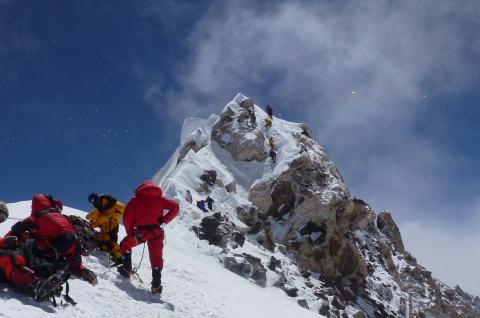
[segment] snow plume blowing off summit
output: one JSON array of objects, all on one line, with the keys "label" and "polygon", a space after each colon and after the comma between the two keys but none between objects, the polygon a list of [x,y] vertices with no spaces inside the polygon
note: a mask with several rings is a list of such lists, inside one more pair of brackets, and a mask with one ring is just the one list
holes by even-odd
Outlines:
[{"label": "snow plume blowing off summit", "polygon": [[[239,94],[217,115],[212,115],[207,119],[187,119],[184,124],[180,146],[168,162],[154,178],[168,195],[180,201],[182,207],[181,220],[202,242],[208,242],[212,249],[212,256],[217,257],[225,268],[265,289],[278,288],[304,308],[331,317],[444,317],[480,317],[480,299],[465,292],[458,286],[452,289],[437,279],[406,250],[399,230],[390,213],[384,212],[377,215],[365,201],[352,197],[339,171],[320,145],[314,141],[308,127],[269,116],[248,97]],[[208,197],[214,200],[212,211],[198,208],[196,204]]]}]

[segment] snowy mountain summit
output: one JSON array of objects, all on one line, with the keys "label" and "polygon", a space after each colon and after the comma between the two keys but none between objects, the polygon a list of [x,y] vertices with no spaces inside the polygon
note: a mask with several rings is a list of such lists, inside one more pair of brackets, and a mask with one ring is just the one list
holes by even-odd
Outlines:
[{"label": "snowy mountain summit", "polygon": [[[267,124],[269,116],[248,97],[239,94],[217,115],[212,115],[206,120],[195,118],[186,119],[183,127],[180,146],[167,163],[154,177],[166,194],[181,202],[180,223],[184,225],[210,249],[208,254],[219,259],[223,267],[263,288],[279,288],[305,309],[330,317],[480,317],[480,299],[466,293],[459,287],[451,288],[433,277],[432,273],[417,263],[415,259],[404,247],[399,229],[388,212],[375,214],[367,203],[351,196],[338,170],[320,145],[313,140],[307,126],[273,117],[271,127]],[[199,209],[196,203],[209,197],[214,200],[212,211]],[[276,154],[275,161],[269,156],[271,148]]]}]

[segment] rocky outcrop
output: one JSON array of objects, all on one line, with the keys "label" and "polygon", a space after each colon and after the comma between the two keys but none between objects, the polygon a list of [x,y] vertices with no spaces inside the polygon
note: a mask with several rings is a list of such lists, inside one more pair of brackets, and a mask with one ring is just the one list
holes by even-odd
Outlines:
[{"label": "rocky outcrop", "polygon": [[200,177],[200,180],[204,182],[207,186],[211,186],[210,187],[215,185],[217,180],[217,172],[214,170],[207,170],[209,171],[205,171]]},{"label": "rocky outcrop", "polygon": [[273,203],[272,196],[272,189],[270,183],[262,180],[253,184],[249,191],[248,195],[248,199],[253,205],[257,207],[259,213],[266,216],[268,213]]},{"label": "rocky outcrop", "polygon": [[177,160],[177,164],[185,157],[190,150],[197,152],[201,149],[206,146],[207,142],[206,138],[203,133],[201,129],[197,129],[195,132],[190,135],[181,147],[179,152],[179,156]]},{"label": "rocky outcrop", "polygon": [[[321,199],[314,196],[305,199],[297,205],[292,215],[283,222],[290,222],[289,230],[285,236],[276,238],[280,244],[285,245],[289,254],[295,257],[299,268],[321,273],[325,279],[335,284],[339,284],[361,290],[366,287],[366,278],[368,274],[367,265],[358,247],[348,234],[352,231],[361,228],[365,228],[373,224],[374,216],[368,206],[353,200],[347,200],[326,206],[321,203]],[[286,203],[282,201],[283,206]]]},{"label": "rocky outcrop", "polygon": [[259,232],[262,228],[262,221],[255,207],[249,206],[240,206],[236,208],[236,212],[239,219],[249,227],[249,234],[255,234]]},{"label": "rocky outcrop", "polygon": [[405,250],[402,238],[398,227],[393,220],[392,215],[387,212],[383,212],[378,214],[377,219],[377,226],[382,233],[391,241],[395,248],[399,252],[404,252]]},{"label": "rocky outcrop", "polygon": [[212,140],[231,153],[234,160],[241,161],[263,161],[267,159],[267,153],[265,147],[265,138],[261,129],[257,126],[255,118],[255,108],[251,100],[245,98],[238,103],[233,103],[227,106],[225,110],[220,115],[218,120],[214,125],[212,129]]},{"label": "rocky outcrop", "polygon": [[[269,277],[273,286],[280,288],[303,307],[312,309],[328,317],[376,318],[381,317],[457,317],[480,318],[480,298],[471,297],[459,287],[451,288],[440,282],[405,249],[400,232],[390,213],[384,212],[376,216],[369,205],[361,199],[351,198],[340,173],[321,147],[312,138],[312,134],[306,125],[283,122],[280,126],[276,117],[269,131],[256,120],[265,117],[254,104],[253,100],[240,94],[219,115],[211,117],[212,154],[222,163],[222,167],[199,168],[201,172],[191,189],[197,192],[194,197],[208,193],[218,201],[218,206],[230,210],[206,216],[192,230],[202,239],[222,248],[219,257],[225,268],[264,287]],[[227,153],[236,161],[263,161],[267,158],[265,133],[276,137],[275,144],[279,155],[276,165],[271,162],[259,163],[232,162]],[[198,152],[203,146],[202,135],[193,133],[181,146],[179,158],[183,158],[189,151]],[[181,189],[181,196],[191,203],[193,197]],[[252,171],[240,171],[252,167]],[[221,196],[229,198],[221,202]],[[225,168],[232,174],[224,173]]]},{"label": "rocky outcrop", "polygon": [[246,253],[240,254],[242,255],[237,254],[232,256],[227,256],[223,259],[223,263],[224,267],[238,275],[243,276],[252,280],[253,282],[262,287],[265,287],[267,279],[266,274],[266,270],[259,258],[253,256]]},{"label": "rocky outcrop", "polygon": [[236,229],[236,226],[225,216],[223,216],[218,212],[210,216],[207,216],[202,219],[199,227],[195,226],[192,227],[192,232],[193,230],[200,240],[207,240],[210,244],[225,248],[229,242],[234,242],[242,247],[245,237],[241,232]]}]

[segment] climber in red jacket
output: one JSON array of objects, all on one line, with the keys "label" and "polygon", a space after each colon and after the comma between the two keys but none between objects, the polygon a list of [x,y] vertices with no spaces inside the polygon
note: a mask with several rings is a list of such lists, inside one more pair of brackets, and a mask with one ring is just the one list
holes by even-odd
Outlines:
[{"label": "climber in red jacket", "polygon": [[14,236],[8,236],[4,237],[0,237],[0,282],[8,284],[14,290],[20,292],[32,297],[38,301],[48,300],[61,292],[61,286],[70,278],[70,272],[65,272],[55,273],[51,272],[52,268],[52,264],[45,263],[38,263],[33,265],[35,269],[29,268],[33,264],[28,264],[27,260],[32,261],[31,255],[25,245],[19,244],[18,238]]},{"label": "climber in red jacket", "polygon": [[28,286],[34,282],[34,274],[32,270],[28,268],[24,257],[18,253],[13,252],[17,245],[17,238],[14,236],[8,236],[4,238],[0,237],[0,281],[12,283],[14,286],[21,287]]},{"label": "climber in red jacket", "polygon": [[82,263],[81,252],[76,232],[70,222],[61,212],[63,208],[63,204],[59,201],[53,199],[51,195],[36,194],[32,200],[32,207],[31,216],[13,225],[9,234],[16,236],[19,240],[24,241],[26,237],[34,240],[33,252],[37,257],[45,259],[54,264],[59,268],[65,266],[73,274],[94,285],[97,281],[96,275],[91,271],[84,267]]},{"label": "climber in red jacket", "polygon": [[[175,218],[179,212],[179,205],[176,201],[163,197],[161,189],[154,183],[150,180],[146,180],[135,190],[135,194],[128,203],[124,211],[123,220],[124,225],[127,235],[120,244],[122,256],[122,265],[117,269],[122,276],[129,278],[132,273],[132,267],[131,254],[132,248],[139,244],[147,242],[148,246],[152,271],[152,286],[151,291],[154,293],[161,293],[162,289],[161,282],[161,271],[163,267],[163,246],[164,234],[161,224],[167,224]],[[168,211],[164,216],[164,210]]]}]

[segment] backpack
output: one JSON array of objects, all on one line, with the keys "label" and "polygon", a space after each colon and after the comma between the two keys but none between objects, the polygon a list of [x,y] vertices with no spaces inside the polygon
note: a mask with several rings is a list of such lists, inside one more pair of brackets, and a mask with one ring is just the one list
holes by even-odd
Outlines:
[{"label": "backpack", "polygon": [[0,202],[0,223],[2,223],[8,219],[9,215],[8,208],[5,202],[1,201]]},{"label": "backpack", "polygon": [[91,226],[88,221],[85,220],[80,217],[72,215],[68,215],[67,217],[70,222],[74,228],[80,244],[81,252],[83,256],[87,256],[94,250],[98,247],[98,241],[96,237],[96,232]]}]

